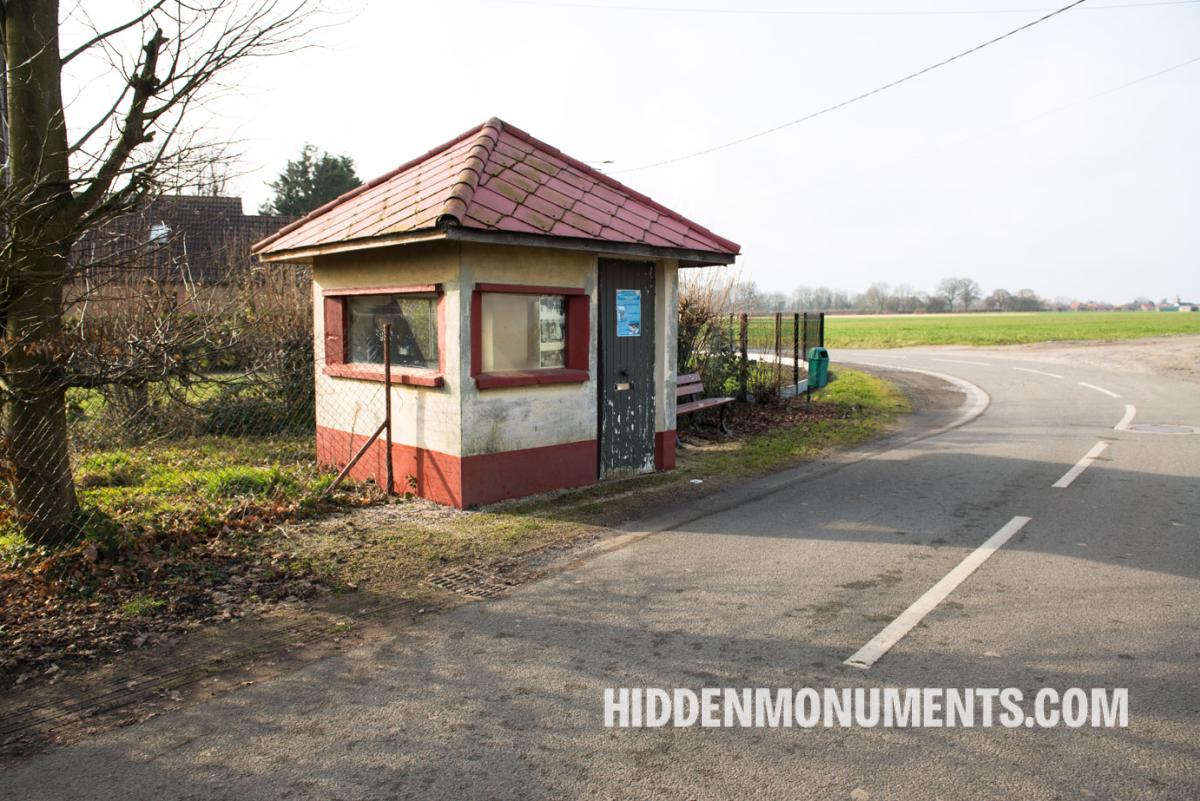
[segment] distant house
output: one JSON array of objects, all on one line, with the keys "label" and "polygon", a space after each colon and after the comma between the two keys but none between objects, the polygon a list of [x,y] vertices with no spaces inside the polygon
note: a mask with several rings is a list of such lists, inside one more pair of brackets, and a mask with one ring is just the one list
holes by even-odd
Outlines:
[{"label": "distant house", "polygon": [[163,283],[221,283],[230,270],[251,263],[250,245],[294,221],[295,217],[245,214],[239,197],[164,195],[153,200],[142,209],[120,216],[81,238],[72,252],[72,261],[86,279],[95,280],[121,275],[143,277]]},{"label": "distant house", "polygon": [[1200,310],[1200,303],[1182,301],[1178,295],[1173,303],[1164,298],[1157,306],[1157,310],[1161,312],[1192,312]]}]

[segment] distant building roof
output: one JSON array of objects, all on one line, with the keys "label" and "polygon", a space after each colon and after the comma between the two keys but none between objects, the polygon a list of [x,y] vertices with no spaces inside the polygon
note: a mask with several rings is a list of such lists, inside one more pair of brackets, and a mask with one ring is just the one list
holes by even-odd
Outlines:
[{"label": "distant building roof", "polygon": [[296,220],[289,216],[243,214],[241,197],[164,195],[152,200],[140,209],[120,216],[82,237],[71,254],[77,264],[94,269],[118,267],[143,269],[162,281],[177,278],[184,269],[189,280],[218,281],[230,263],[246,262],[250,257],[249,245]]},{"label": "distant building roof", "polygon": [[691,263],[731,263],[741,247],[495,117],[451,141],[332,201],[255,245],[254,252],[269,260],[308,258],[318,253],[431,239],[483,240],[609,251],[669,255]]}]

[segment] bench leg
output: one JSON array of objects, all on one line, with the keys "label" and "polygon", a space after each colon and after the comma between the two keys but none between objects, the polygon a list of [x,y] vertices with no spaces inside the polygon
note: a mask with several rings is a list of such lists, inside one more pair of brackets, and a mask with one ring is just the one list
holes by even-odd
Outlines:
[{"label": "bench leg", "polygon": [[729,435],[732,433],[727,424],[726,419],[726,405],[719,406],[719,430],[724,434]]}]

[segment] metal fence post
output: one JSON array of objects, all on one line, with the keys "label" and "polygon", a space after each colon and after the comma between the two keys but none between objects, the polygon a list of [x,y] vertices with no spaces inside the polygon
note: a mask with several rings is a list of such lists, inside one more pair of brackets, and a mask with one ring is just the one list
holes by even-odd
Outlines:
[{"label": "metal fence post", "polygon": [[739,387],[738,396],[739,400],[746,401],[748,394],[748,381],[749,377],[748,356],[748,313],[741,313],[740,318],[739,345],[740,352],[739,371]]},{"label": "metal fence post", "polygon": [[[782,386],[782,312],[775,312],[775,335],[774,354],[776,378],[775,384]],[[778,392],[778,386],[775,391]]]},{"label": "metal fence post", "polygon": [[808,348],[809,322],[809,315],[806,311],[802,316],[802,335],[801,352],[804,358],[807,358]]},{"label": "metal fence post", "polygon": [[390,496],[394,494],[394,484],[392,442],[392,390],[391,355],[390,351],[391,339],[391,324],[384,324],[384,376],[385,400],[384,409],[385,442],[386,454],[385,458],[386,470],[386,494]]},{"label": "metal fence post", "polygon": [[800,313],[793,313],[793,393],[799,382],[800,339]]},{"label": "metal fence post", "polygon": [[819,347],[825,347],[825,312],[820,312],[819,317]]}]

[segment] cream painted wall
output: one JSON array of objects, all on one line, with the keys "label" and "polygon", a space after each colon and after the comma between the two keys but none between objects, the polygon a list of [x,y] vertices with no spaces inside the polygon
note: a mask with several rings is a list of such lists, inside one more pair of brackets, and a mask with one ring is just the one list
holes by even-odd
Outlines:
[{"label": "cream painted wall", "polygon": [[[314,335],[318,354],[323,354],[322,292],[327,289],[364,288],[427,283],[442,283],[445,321],[443,348],[444,386],[440,388],[397,386],[393,388],[393,442],[465,456],[592,440],[597,437],[598,352],[597,255],[571,251],[469,243],[428,243],[318,257],[312,267],[316,316]],[[583,288],[590,298],[589,381],[579,383],[478,390],[470,376],[470,297],[475,283],[539,285]],[[655,431],[675,428],[676,331],[677,327],[678,264],[664,259],[655,266]],[[377,382],[326,376],[318,368],[316,385],[318,425],[368,435],[382,422],[383,386]]]},{"label": "cream painted wall", "polygon": [[678,262],[674,260],[661,260],[656,264],[655,275],[656,300],[655,317],[656,322],[655,341],[655,381],[657,389],[655,409],[655,431],[672,431],[676,426],[677,331],[678,319],[677,309],[678,301]]},{"label": "cream painted wall", "polygon": [[[593,332],[589,347],[589,381],[580,383],[478,390],[469,379],[462,384],[463,456],[570,443],[595,439],[597,432],[596,342]],[[591,299],[591,323],[594,332],[596,317],[596,279],[597,259],[595,255],[570,251],[469,243],[463,243],[461,264],[461,284],[469,293],[476,283],[523,284],[583,288]],[[460,303],[460,328],[469,332],[470,302]],[[470,355],[468,346],[461,354],[460,371],[469,377]]]},{"label": "cream painted wall", "polygon": [[429,243],[316,257],[313,269],[315,351],[318,355],[316,382],[317,425],[369,436],[383,420],[384,388],[381,382],[327,376],[322,372],[324,347],[323,290],[330,289],[363,288],[439,283],[443,286],[444,339],[438,344],[442,351],[444,387],[393,386],[392,394],[392,442],[458,455],[461,445],[461,410],[458,394],[465,374],[458,356],[463,348],[464,336],[455,322],[460,318],[459,269],[459,245],[452,243]]}]

